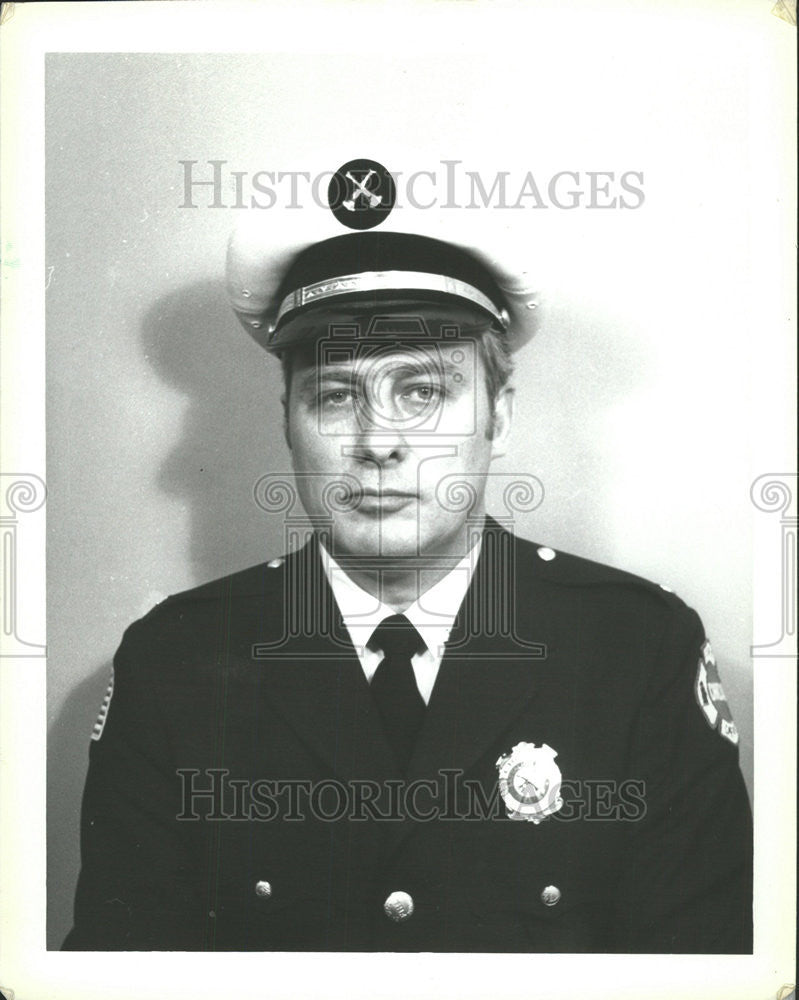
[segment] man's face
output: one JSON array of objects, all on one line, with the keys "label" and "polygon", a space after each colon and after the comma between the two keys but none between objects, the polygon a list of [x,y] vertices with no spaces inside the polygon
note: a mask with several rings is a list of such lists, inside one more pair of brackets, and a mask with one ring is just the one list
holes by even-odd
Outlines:
[{"label": "man's face", "polygon": [[286,431],[301,500],[316,528],[330,527],[334,554],[403,560],[417,556],[464,556],[466,549],[467,519],[482,516],[487,471],[493,458],[504,453],[511,418],[511,390],[502,391],[490,409],[482,358],[474,340],[403,346],[391,342],[342,350],[338,344],[322,345],[315,359],[299,354],[292,362],[286,414]]}]

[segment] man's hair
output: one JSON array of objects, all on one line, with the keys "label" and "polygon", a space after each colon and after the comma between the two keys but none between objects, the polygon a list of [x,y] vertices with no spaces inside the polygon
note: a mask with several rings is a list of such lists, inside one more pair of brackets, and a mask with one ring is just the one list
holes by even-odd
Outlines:
[{"label": "man's hair", "polygon": [[[494,327],[490,327],[475,338],[484,369],[485,381],[490,409],[493,413],[498,396],[508,383],[513,373],[514,363],[507,336]],[[314,359],[313,346],[302,346],[282,351],[279,356],[282,370],[284,389],[284,405],[288,407],[293,363],[296,356],[301,352],[306,360],[310,362]]]},{"label": "man's hair", "polygon": [[509,345],[507,335],[492,326],[478,338],[478,349],[483,362],[488,396],[490,408],[493,412],[498,395],[507,385],[513,373],[514,367],[514,360]]}]

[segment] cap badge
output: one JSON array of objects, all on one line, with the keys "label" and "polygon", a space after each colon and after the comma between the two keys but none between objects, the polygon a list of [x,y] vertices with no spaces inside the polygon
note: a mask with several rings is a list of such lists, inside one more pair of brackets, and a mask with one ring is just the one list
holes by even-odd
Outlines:
[{"label": "cap badge", "polygon": [[377,162],[369,159],[355,159],[344,164],[333,174],[328,189],[328,203],[333,214],[340,223],[350,229],[365,230],[373,228],[385,220],[393,208],[396,200],[396,186],[393,178],[387,169]]},{"label": "cap badge", "polygon": [[511,819],[528,821],[538,824],[562,808],[563,802],[560,793],[562,778],[561,772],[555,761],[558,753],[547,745],[537,746],[533,743],[521,742],[514,746],[510,752],[497,760],[499,790],[506,807],[507,816]]}]

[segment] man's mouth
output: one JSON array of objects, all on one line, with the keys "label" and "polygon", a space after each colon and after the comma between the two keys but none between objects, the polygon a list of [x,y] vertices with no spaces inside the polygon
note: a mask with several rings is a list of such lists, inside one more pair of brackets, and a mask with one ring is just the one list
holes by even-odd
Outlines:
[{"label": "man's mouth", "polygon": [[418,494],[412,491],[384,488],[380,489],[374,488],[365,488],[361,491],[360,498],[354,497],[356,510],[367,514],[384,513],[392,513],[402,509],[418,499]]}]

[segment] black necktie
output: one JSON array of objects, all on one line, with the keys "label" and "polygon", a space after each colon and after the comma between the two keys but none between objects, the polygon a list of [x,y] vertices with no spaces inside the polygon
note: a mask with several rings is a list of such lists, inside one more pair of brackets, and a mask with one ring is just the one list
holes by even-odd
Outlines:
[{"label": "black necktie", "polygon": [[423,651],[426,647],[419,633],[404,615],[397,614],[385,618],[375,630],[367,644],[370,649],[383,651],[384,657],[371,680],[371,690],[380,713],[386,735],[395,752],[399,765],[404,773],[410,759],[425,712],[425,704],[417,686],[411,661],[411,655]]}]

